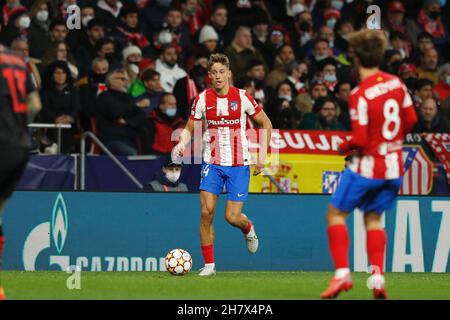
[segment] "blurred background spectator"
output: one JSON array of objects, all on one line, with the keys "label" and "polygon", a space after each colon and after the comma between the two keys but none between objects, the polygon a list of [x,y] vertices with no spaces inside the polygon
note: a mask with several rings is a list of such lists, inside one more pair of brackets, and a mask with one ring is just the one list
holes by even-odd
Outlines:
[{"label": "blurred background spectator", "polygon": [[[400,77],[412,95],[417,111],[428,119],[435,99],[437,112],[432,121],[422,122],[415,130],[443,130],[450,119],[450,38],[449,32],[450,2],[437,0],[408,1],[404,0],[314,0],[293,0],[279,1],[257,0],[158,0],[151,1],[120,0],[0,0],[0,43],[9,46],[25,60],[30,78],[49,104],[43,108],[39,119],[54,122],[55,118],[49,117],[49,110],[78,110],[74,113],[66,112],[73,120],[74,129],[64,138],[68,145],[63,151],[71,153],[80,131],[94,130],[119,153],[165,153],[171,146],[171,141],[157,142],[165,147],[153,150],[155,130],[149,128],[149,123],[177,127],[180,120],[186,121],[194,98],[208,86],[207,61],[211,53],[225,53],[230,57],[233,85],[245,88],[267,112],[276,127],[289,129],[310,128],[330,130],[350,129],[348,94],[359,81],[354,53],[347,40],[351,32],[366,27],[366,8],[373,3],[381,8],[381,26],[390,41],[381,69]],[[81,9],[81,29],[69,30],[66,25],[67,7],[75,2]],[[62,79],[69,69],[68,77],[62,84],[55,84],[54,65],[61,66],[58,77]],[[177,111],[171,118],[164,110],[168,104]],[[77,107],[73,100],[76,95],[79,100]],[[70,92],[67,97],[60,96],[65,92]],[[108,72],[110,81],[105,81]]]},{"label": "blurred background spectator", "polygon": [[182,167],[182,163],[176,163],[171,160],[171,157],[167,157],[167,158],[163,164],[160,171],[156,173],[156,174],[152,181],[151,181],[144,186],[144,191],[151,192],[187,192],[188,190],[187,185],[179,181],[181,175]]}]

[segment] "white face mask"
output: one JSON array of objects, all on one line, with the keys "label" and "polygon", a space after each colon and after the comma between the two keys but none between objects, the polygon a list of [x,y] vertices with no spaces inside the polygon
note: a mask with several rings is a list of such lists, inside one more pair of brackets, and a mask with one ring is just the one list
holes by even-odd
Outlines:
[{"label": "white face mask", "polygon": [[181,173],[181,171],[167,171],[166,173],[166,177],[170,182],[175,183],[179,180]]},{"label": "white face mask", "polygon": [[88,15],[90,16],[86,16],[82,18],[82,25],[85,27],[87,27],[88,23],[95,17]]},{"label": "white face mask", "polygon": [[293,16],[295,16],[300,13],[306,10],[306,8],[303,4],[299,3],[297,4],[296,4],[291,8]]},{"label": "white face mask", "polygon": [[19,27],[22,29],[26,29],[30,26],[31,20],[29,16],[22,16],[19,20]]},{"label": "white face mask", "polygon": [[36,13],[36,19],[41,22],[44,22],[48,20],[49,12],[46,10],[41,10]]}]

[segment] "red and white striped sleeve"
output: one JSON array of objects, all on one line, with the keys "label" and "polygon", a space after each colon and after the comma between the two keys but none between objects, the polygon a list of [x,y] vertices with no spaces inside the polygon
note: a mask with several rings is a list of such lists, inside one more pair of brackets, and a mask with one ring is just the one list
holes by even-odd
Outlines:
[{"label": "red and white striped sleeve", "polygon": [[252,117],[256,116],[258,113],[262,111],[261,107],[259,105],[255,100],[250,94],[244,90],[241,89],[240,92],[242,107],[247,114]]},{"label": "red and white striped sleeve", "polygon": [[195,99],[192,106],[191,111],[190,119],[198,121],[201,120],[205,111],[205,104],[206,98],[205,100],[206,91],[204,91],[198,95]]}]

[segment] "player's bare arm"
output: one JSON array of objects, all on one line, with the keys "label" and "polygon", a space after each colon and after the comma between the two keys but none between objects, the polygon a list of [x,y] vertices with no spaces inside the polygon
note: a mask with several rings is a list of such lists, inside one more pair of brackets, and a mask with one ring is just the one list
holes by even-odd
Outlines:
[{"label": "player's bare arm", "polygon": [[267,152],[269,144],[270,144],[272,128],[272,124],[270,120],[264,111],[260,111],[253,119],[260,129],[260,147],[255,168],[253,175],[256,176],[260,174],[264,168],[266,162],[267,156]]},{"label": "player's bare arm", "polygon": [[194,129],[195,121],[191,119],[189,119],[187,123],[180,136],[178,144],[174,147],[173,152],[174,155],[178,157],[182,157],[184,153],[186,145],[190,142]]},{"label": "player's bare arm", "polygon": [[28,94],[27,99],[27,119],[29,123],[33,122],[37,114],[41,111],[42,107],[42,106],[39,94],[37,90],[34,91]]}]

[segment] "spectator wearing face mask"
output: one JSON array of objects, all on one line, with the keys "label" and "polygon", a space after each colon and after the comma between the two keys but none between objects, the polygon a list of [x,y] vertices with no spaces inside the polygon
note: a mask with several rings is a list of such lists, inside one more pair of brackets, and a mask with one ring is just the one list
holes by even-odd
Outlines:
[{"label": "spectator wearing face mask", "polygon": [[414,64],[406,63],[402,63],[402,64],[399,69],[399,75],[400,77],[407,87],[408,91],[409,92],[412,97],[418,75],[417,74],[417,69],[415,65]]},{"label": "spectator wearing face mask", "polygon": [[300,125],[300,130],[314,130],[337,131],[344,131],[346,130],[342,123],[338,119],[338,106],[336,102],[331,98],[327,97],[323,97],[314,102],[314,113],[309,113],[305,114]]},{"label": "spectator wearing face mask", "polygon": [[27,38],[28,31],[31,21],[26,8],[22,6],[19,6],[12,9],[9,16],[8,20],[8,24],[1,30],[0,35],[0,42],[6,45],[6,46],[10,46],[11,42],[15,39],[22,36]]},{"label": "spectator wearing face mask", "polygon": [[446,63],[440,67],[438,71],[439,77],[439,82],[438,84],[434,86],[433,90],[440,101],[443,102],[450,96],[450,63]]},{"label": "spectator wearing face mask", "polygon": [[441,17],[441,8],[439,0],[425,0],[423,3],[423,7],[419,13],[418,20],[419,24],[423,29],[426,32],[432,35],[435,43],[439,46],[443,45],[449,41],[448,36],[448,32],[445,27]]},{"label": "spectator wearing face mask", "polygon": [[335,59],[333,58],[328,58],[323,60],[322,60],[319,65],[319,77],[323,78],[324,83],[327,87],[330,92],[333,92],[336,85],[338,81],[337,76],[337,63]]},{"label": "spectator wearing face mask", "polygon": [[312,79],[319,69],[321,61],[333,56],[333,52],[329,45],[329,40],[320,38],[316,40],[315,39],[313,47],[312,54],[310,57],[310,60],[309,79]]},{"label": "spectator wearing face mask", "polygon": [[[324,13],[324,17],[325,25],[333,31],[337,30],[336,29],[336,26],[338,22],[341,18],[341,14],[339,10],[335,9],[326,9]],[[333,37],[333,42],[334,42],[334,38]],[[334,47],[334,43],[333,44]]]},{"label": "spectator wearing face mask", "polygon": [[272,121],[274,129],[296,129],[300,122],[300,115],[295,108],[293,102],[295,96],[292,90],[290,85],[287,81],[283,81],[276,86],[274,93],[266,111],[269,117]]},{"label": "spectator wearing face mask", "polygon": [[186,76],[177,80],[174,87],[173,94],[176,96],[178,113],[186,121],[190,114],[192,103],[199,93],[206,89],[209,82],[207,67],[209,55],[204,53],[198,53],[194,61],[194,65]]},{"label": "spectator wearing face mask", "polygon": [[308,64],[305,62],[300,62],[295,61],[287,67],[287,77],[286,81],[290,84],[293,91],[296,95],[308,92]]},{"label": "spectator wearing face mask", "polygon": [[409,19],[405,17],[405,7],[402,1],[396,0],[389,2],[388,6],[387,15],[387,19],[382,19],[382,29],[388,30],[390,35],[393,32],[399,32],[405,35],[405,38],[407,47],[411,48],[412,46],[416,47],[418,44],[417,38],[421,32],[420,28],[416,21]]},{"label": "spectator wearing face mask", "polygon": [[136,46],[131,45],[123,49],[122,54],[123,61],[123,65],[128,74],[131,83],[135,82],[134,81],[137,77],[139,73],[139,64],[142,60],[142,52],[140,48]]},{"label": "spectator wearing face mask", "polygon": [[187,185],[179,181],[180,179],[182,168],[182,163],[172,161],[170,156],[165,160],[160,172],[156,172],[154,179],[150,182],[144,186],[144,191],[151,192],[187,192],[188,190]]},{"label": "spectator wearing face mask", "polygon": [[394,49],[389,49],[385,51],[384,59],[382,63],[381,69],[386,72],[396,75],[398,75],[399,69],[402,63],[402,60],[401,55],[399,51]]},{"label": "spectator wearing face mask", "polygon": [[30,27],[28,30],[28,42],[30,46],[30,55],[38,59],[42,59],[46,49],[51,45],[51,39],[49,34],[50,20],[51,15],[50,12],[50,6],[49,2],[45,1],[36,1],[31,8],[31,22]]},{"label": "spectator wearing face mask", "polygon": [[96,99],[101,93],[106,91],[106,77],[110,69],[108,61],[104,58],[99,57],[94,59],[91,65],[91,70],[89,75],[83,77],[76,82],[76,85],[79,89],[81,110],[80,115],[81,125],[84,130],[92,130],[91,122],[91,118],[95,116],[96,104]]},{"label": "spectator wearing face mask", "polygon": [[143,138],[143,148],[145,153],[164,155],[170,154],[176,143],[172,136],[174,130],[184,127],[184,121],[177,113],[177,101],[174,95],[170,93],[164,93],[161,97],[159,106],[150,112],[146,125],[147,132]]}]

